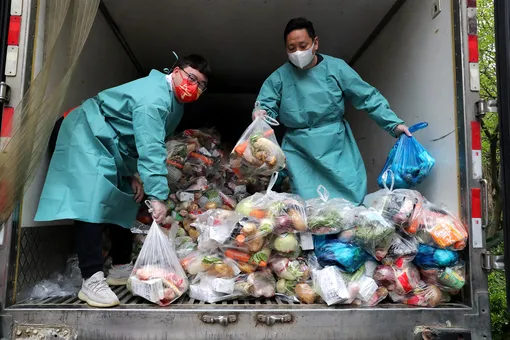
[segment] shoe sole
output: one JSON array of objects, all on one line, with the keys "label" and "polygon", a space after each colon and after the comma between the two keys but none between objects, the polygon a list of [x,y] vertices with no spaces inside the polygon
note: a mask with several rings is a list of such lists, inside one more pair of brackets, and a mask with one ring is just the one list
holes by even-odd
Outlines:
[{"label": "shoe sole", "polygon": [[127,278],[123,279],[106,278],[106,281],[109,286],[123,286],[127,285],[128,280]]},{"label": "shoe sole", "polygon": [[85,294],[81,291],[80,291],[78,295],[78,298],[82,301],[88,304],[89,306],[99,308],[109,308],[118,306],[120,303],[120,301],[115,302],[111,304],[103,304],[92,300]]}]

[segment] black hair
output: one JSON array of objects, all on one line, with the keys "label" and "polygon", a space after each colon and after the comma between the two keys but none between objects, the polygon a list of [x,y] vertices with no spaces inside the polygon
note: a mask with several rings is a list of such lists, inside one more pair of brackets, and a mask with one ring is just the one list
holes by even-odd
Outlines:
[{"label": "black hair", "polygon": [[211,73],[211,69],[207,60],[203,57],[199,55],[195,54],[191,54],[191,55],[186,56],[178,60],[177,65],[179,68],[183,69],[188,66],[198,71],[204,75],[208,78],[210,77]]},{"label": "black hair", "polygon": [[305,29],[308,33],[312,40],[316,38],[316,35],[314,27],[312,22],[303,17],[299,17],[301,18],[295,18],[290,20],[287,24],[284,31],[284,40],[286,43],[287,37],[292,31],[298,30]]}]

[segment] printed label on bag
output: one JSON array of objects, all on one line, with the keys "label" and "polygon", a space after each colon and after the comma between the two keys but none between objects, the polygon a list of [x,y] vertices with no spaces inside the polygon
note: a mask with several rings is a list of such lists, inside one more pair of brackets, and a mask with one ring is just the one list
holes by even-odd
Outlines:
[{"label": "printed label on bag", "polygon": [[397,277],[397,278],[401,285],[405,293],[407,293],[411,291],[413,289],[411,285],[410,284],[409,279],[407,273],[403,272],[405,273],[403,273]]},{"label": "printed label on bag", "polygon": [[195,200],[195,197],[193,193],[185,192],[179,192],[177,195],[179,201],[184,202],[190,202]]},{"label": "printed label on bag", "polygon": [[321,296],[326,303],[326,304],[330,305],[343,302],[350,297],[345,283],[343,279],[337,270],[333,267],[328,267],[320,271],[318,280],[319,280],[321,290],[322,294]]},{"label": "printed label on bag", "polygon": [[216,278],[213,282],[213,290],[219,293],[229,294],[233,294],[234,290],[234,284],[235,286],[234,280],[228,279]]},{"label": "printed label on bag", "polygon": [[368,277],[364,276],[362,276],[358,281],[359,289],[359,293],[357,294],[357,298],[365,302],[369,301],[376,291],[377,291],[378,287],[377,283],[372,279]]},{"label": "printed label on bag", "polygon": [[157,303],[164,298],[164,287],[161,279],[155,279],[144,281],[140,280],[135,277],[131,277],[131,287],[133,295],[139,296],[153,303]]},{"label": "printed label on bag", "polygon": [[314,249],[313,238],[311,233],[306,232],[300,234],[300,243],[302,250],[306,251],[308,250],[312,250]]},{"label": "printed label on bag", "polygon": [[465,279],[463,278],[456,272],[450,268],[446,268],[440,275],[439,277],[439,281],[443,284],[449,287],[456,289],[460,289],[464,286],[465,282]]}]

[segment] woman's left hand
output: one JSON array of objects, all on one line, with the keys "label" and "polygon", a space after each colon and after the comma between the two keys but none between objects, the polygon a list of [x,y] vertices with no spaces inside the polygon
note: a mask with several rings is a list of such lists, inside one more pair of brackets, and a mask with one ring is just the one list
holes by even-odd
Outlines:
[{"label": "woman's left hand", "polygon": [[140,203],[143,199],[144,195],[144,191],[142,183],[135,177],[133,176],[134,177],[130,177],[131,185],[131,187],[134,193],[134,200],[138,203]]},{"label": "woman's left hand", "polygon": [[403,134],[407,135],[408,137],[412,137],[412,135],[407,126],[402,124],[396,127],[394,131],[396,136],[398,137]]}]

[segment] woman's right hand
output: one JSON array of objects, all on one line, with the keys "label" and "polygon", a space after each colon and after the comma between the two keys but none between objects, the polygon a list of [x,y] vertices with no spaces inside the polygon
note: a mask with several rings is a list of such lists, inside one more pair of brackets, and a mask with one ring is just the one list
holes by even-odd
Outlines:
[{"label": "woman's right hand", "polygon": [[161,201],[157,200],[153,200],[151,201],[152,215],[154,220],[160,225],[164,223],[167,213],[167,207],[165,203]]}]

